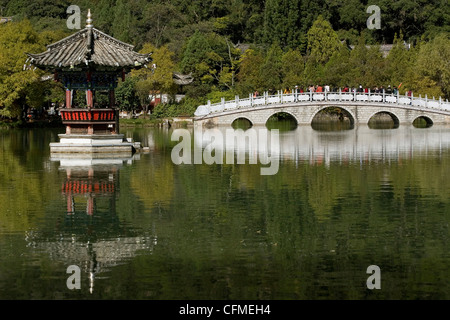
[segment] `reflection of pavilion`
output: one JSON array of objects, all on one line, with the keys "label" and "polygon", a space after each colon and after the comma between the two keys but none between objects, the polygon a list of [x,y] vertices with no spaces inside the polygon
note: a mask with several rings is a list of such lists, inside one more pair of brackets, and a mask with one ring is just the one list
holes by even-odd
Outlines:
[{"label": "reflection of pavilion", "polygon": [[96,200],[99,198],[104,198],[109,199],[110,205],[110,212],[115,212],[114,204],[118,182],[118,172],[119,168],[116,166],[92,166],[87,168],[83,167],[66,167],[65,169],[67,177],[62,187],[62,194],[66,197],[67,205],[67,215],[74,215],[76,211],[75,199],[82,197],[87,198],[86,213],[91,216],[93,215],[96,205]]},{"label": "reflection of pavilion", "polygon": [[44,231],[31,230],[26,233],[26,240],[29,246],[38,251],[47,252],[51,259],[62,263],[67,267],[71,265],[76,265],[89,275],[89,287],[92,294],[96,276],[111,267],[120,265],[124,260],[134,258],[139,250],[151,251],[156,244],[156,236],[141,231],[128,228],[123,226],[117,215],[116,208],[116,203],[120,190],[120,169],[126,164],[138,159],[139,154],[128,158],[91,158],[87,155],[73,158],[52,158],[51,161],[60,161],[60,170],[64,172],[66,176],[62,184],[61,192],[65,199],[64,213],[65,217],[64,221],[57,232],[48,233]]}]

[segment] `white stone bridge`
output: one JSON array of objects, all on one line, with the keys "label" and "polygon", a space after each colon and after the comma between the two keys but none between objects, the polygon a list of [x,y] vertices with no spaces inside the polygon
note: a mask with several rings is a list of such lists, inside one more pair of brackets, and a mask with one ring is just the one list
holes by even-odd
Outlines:
[{"label": "white stone bridge", "polygon": [[367,124],[372,117],[378,114],[389,114],[396,124],[411,124],[418,118],[422,118],[429,124],[450,124],[450,102],[441,98],[437,99],[425,97],[406,96],[381,93],[350,93],[346,92],[298,93],[284,94],[280,91],[275,95],[270,95],[266,92],[261,96],[254,97],[250,95],[247,99],[241,99],[237,96],[232,101],[225,101],[224,97],[220,103],[202,105],[197,108],[194,120],[197,124],[224,125],[231,125],[236,119],[247,119],[253,125],[265,125],[269,118],[278,113],[288,113],[296,120],[298,125],[309,125],[320,111],[330,107],[337,107],[348,116],[352,124]]}]

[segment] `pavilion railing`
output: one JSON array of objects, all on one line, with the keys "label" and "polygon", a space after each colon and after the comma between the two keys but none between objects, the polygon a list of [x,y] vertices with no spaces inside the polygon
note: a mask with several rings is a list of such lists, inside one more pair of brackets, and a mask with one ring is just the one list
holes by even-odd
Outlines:
[{"label": "pavilion railing", "polygon": [[383,103],[393,106],[406,107],[425,111],[432,110],[442,111],[450,114],[450,102],[439,97],[439,99],[424,97],[420,95],[416,98],[412,93],[411,96],[406,95],[371,92],[364,93],[356,92],[307,92],[303,93],[297,92],[286,94],[281,91],[274,95],[269,95],[268,91],[258,96],[251,94],[245,99],[241,99],[236,95],[234,100],[226,101],[222,97],[221,102],[212,104],[209,100],[207,104],[199,106],[195,112],[196,117],[206,116],[212,114],[240,109],[249,109],[255,107],[273,107],[273,105],[299,103],[309,104],[312,102],[352,102],[360,104]]},{"label": "pavilion railing", "polygon": [[65,108],[60,110],[62,122],[65,123],[110,123],[115,121],[117,116],[116,115],[116,109],[98,109],[76,108]]}]

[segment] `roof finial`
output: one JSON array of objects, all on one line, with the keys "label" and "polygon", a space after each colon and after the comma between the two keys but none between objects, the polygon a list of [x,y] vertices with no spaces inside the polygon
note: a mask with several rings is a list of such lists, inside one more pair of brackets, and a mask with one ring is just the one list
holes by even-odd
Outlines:
[{"label": "roof finial", "polygon": [[92,28],[93,26],[92,22],[93,22],[90,9],[88,9],[87,19],[86,21],[87,25],[86,23],[86,28]]}]

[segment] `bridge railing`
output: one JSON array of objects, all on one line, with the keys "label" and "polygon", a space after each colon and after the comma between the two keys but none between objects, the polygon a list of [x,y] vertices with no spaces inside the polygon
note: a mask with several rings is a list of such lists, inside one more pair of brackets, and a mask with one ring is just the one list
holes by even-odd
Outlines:
[{"label": "bridge railing", "polygon": [[209,100],[207,104],[199,106],[195,112],[195,116],[199,117],[222,112],[257,107],[271,106],[277,104],[288,104],[296,103],[301,104],[303,103],[308,104],[312,102],[344,102],[367,103],[384,103],[390,106],[408,106],[413,109],[428,110],[436,110],[450,112],[450,102],[439,97],[439,99],[424,97],[420,95],[417,97],[411,94],[411,96],[396,94],[388,94],[385,92],[369,92],[365,93],[355,92],[302,92],[304,93],[297,92],[286,94],[281,91],[274,95],[270,95],[266,91],[263,95],[255,96],[251,93],[248,98],[242,99],[236,96],[234,100],[225,101],[225,97],[221,99],[221,102],[212,104]]}]

